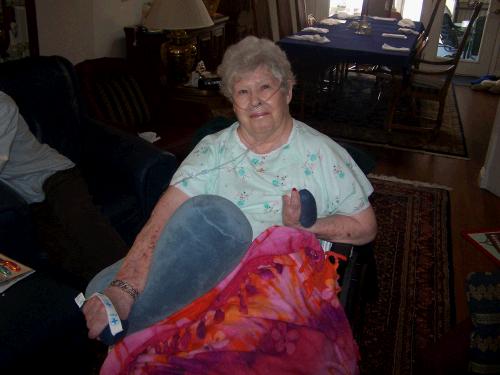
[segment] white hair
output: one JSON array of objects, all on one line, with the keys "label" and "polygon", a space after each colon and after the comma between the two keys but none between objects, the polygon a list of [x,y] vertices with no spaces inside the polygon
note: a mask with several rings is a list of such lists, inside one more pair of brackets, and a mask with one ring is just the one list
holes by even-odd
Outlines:
[{"label": "white hair", "polygon": [[221,92],[232,101],[232,92],[234,84],[244,73],[252,72],[262,66],[268,68],[272,75],[281,82],[281,88],[286,91],[295,84],[295,80],[290,63],[284,51],[279,48],[275,43],[267,39],[248,36],[237,43],[230,46],[226,51],[222,61],[217,70],[218,75],[222,78]]}]

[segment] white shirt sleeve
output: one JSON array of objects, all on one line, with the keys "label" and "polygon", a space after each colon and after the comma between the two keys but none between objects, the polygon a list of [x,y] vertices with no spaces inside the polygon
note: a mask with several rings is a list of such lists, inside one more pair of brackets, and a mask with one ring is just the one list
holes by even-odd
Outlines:
[{"label": "white shirt sleeve", "polygon": [[12,145],[17,131],[17,126],[19,117],[19,113],[17,105],[14,102],[7,94],[0,92],[0,174],[9,159]]}]

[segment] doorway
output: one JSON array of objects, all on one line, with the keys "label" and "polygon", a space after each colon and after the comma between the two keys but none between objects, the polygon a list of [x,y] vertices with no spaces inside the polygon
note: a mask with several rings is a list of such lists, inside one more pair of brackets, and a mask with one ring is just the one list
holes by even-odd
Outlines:
[{"label": "doorway", "polygon": [[[500,6],[500,0],[482,0],[483,7],[472,28],[456,72],[458,75],[479,76],[489,73],[493,74],[500,68],[498,63],[500,44],[499,32]],[[458,45],[469,22],[472,11],[473,0],[447,0],[442,4],[431,32],[425,58],[438,59],[452,56]],[[431,12],[435,0],[425,0],[422,14]]]}]

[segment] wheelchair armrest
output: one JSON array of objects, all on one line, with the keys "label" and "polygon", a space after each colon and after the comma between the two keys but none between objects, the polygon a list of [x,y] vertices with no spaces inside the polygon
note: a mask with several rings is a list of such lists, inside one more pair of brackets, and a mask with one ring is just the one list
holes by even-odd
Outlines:
[{"label": "wheelchair armrest", "polygon": [[355,246],[351,244],[337,243],[332,243],[331,251],[346,257],[346,261],[341,261],[338,266],[337,272],[339,275],[339,284],[341,288],[339,299],[352,326],[353,325],[357,311],[364,302],[376,295],[377,285],[375,260],[373,250],[373,242],[360,246]]}]

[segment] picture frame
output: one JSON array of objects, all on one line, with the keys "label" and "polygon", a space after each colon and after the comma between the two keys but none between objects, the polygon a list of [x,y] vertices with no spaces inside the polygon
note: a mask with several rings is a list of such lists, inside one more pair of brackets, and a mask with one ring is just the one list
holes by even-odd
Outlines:
[{"label": "picture frame", "polygon": [[38,36],[36,19],[35,0],[0,0],[0,62],[17,59],[29,56],[39,56]]}]

